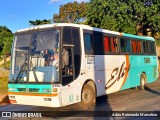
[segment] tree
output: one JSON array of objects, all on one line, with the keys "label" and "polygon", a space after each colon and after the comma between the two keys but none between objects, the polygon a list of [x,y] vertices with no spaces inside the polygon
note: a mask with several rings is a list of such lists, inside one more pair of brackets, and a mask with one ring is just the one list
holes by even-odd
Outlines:
[{"label": "tree", "polygon": [[87,3],[81,2],[83,3],[79,3],[76,1],[72,3],[70,2],[69,2],[66,4],[60,6],[59,10],[59,14],[54,14],[53,17],[53,21],[58,23],[61,22],[69,22],[74,23],[83,22],[86,18],[86,11]]},{"label": "tree", "polygon": [[11,48],[13,37],[12,31],[10,30],[5,26],[0,26],[0,48],[1,52],[0,50],[0,55],[3,55],[4,59],[4,68],[6,68],[6,55],[9,55],[11,51]]},{"label": "tree", "polygon": [[30,25],[35,26],[45,24],[50,24],[51,22],[51,20],[49,20],[43,19],[45,20],[41,20],[29,21]]},{"label": "tree", "polygon": [[160,4],[159,0],[92,0],[91,3],[88,4],[87,11],[87,21],[86,23],[92,26],[101,28],[113,30],[117,31],[130,33],[133,34],[154,36],[160,31]]}]

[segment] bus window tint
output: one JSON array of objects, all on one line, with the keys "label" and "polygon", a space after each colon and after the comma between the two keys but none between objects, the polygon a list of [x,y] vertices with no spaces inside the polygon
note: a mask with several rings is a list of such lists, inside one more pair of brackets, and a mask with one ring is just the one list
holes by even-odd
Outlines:
[{"label": "bus window tint", "polygon": [[142,52],[142,47],[141,49],[142,43],[141,41],[132,40],[131,44],[132,48],[132,53],[135,54],[141,54]]},{"label": "bus window tint", "polygon": [[94,37],[93,41],[94,55],[103,55],[104,54],[103,43],[103,34],[100,32],[93,32]]},{"label": "bus window tint", "polygon": [[136,41],[134,40],[132,40],[131,44],[132,48],[132,51],[135,55],[136,53]]},{"label": "bus window tint", "polygon": [[91,43],[91,34],[87,33],[84,33],[84,41],[85,53],[89,55],[89,54],[93,54],[93,51]]},{"label": "bus window tint", "polygon": [[74,63],[76,67],[75,68],[75,80],[79,75],[80,71],[81,59],[81,47],[80,38],[80,34],[79,29],[75,28],[72,28],[72,35],[74,47]]},{"label": "bus window tint", "polygon": [[121,52],[126,52],[126,46],[125,39],[121,38],[120,37],[120,42]]},{"label": "bus window tint", "polygon": [[125,52],[126,53],[130,53],[131,51],[130,40],[124,39],[125,38],[120,38],[120,42],[121,52],[124,53]]},{"label": "bus window tint", "polygon": [[156,53],[155,48],[155,42],[150,42],[149,46],[150,44],[150,52],[151,54],[155,54]]},{"label": "bus window tint", "polygon": [[109,52],[109,45],[110,47],[109,42],[109,38],[110,37],[106,36],[104,38],[104,52],[107,53]]},{"label": "bus window tint", "polygon": [[71,28],[69,27],[64,27],[63,30],[63,44],[72,44],[71,32]]},{"label": "bus window tint", "polygon": [[131,49],[130,40],[126,40],[126,52],[129,52],[127,53],[131,52]]},{"label": "bus window tint", "polygon": [[111,37],[110,39],[111,43],[111,51],[115,53],[119,52],[118,51],[118,38]]},{"label": "bus window tint", "polygon": [[137,41],[137,53],[140,54],[141,52],[141,41]]},{"label": "bus window tint", "polygon": [[149,53],[149,43],[145,41],[144,43],[143,41],[143,52],[144,54]]}]

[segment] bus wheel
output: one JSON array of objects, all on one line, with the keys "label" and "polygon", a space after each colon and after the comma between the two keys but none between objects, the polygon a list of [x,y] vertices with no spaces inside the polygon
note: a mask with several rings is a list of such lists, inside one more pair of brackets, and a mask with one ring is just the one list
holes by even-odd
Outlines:
[{"label": "bus wheel", "polygon": [[86,107],[91,105],[91,103],[92,105],[95,100],[95,94],[93,89],[90,85],[86,84],[85,84],[82,91],[82,106]]},{"label": "bus wheel", "polygon": [[141,75],[140,82],[139,90],[140,88],[140,90],[144,90],[145,88],[146,80],[146,76],[143,72]]}]

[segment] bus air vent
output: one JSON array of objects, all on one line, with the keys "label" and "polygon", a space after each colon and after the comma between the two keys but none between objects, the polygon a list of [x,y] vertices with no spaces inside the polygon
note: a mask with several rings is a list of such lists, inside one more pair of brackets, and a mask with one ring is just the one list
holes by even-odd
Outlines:
[{"label": "bus air vent", "polygon": [[29,88],[29,92],[38,92],[40,90],[37,88]]},{"label": "bus air vent", "polygon": [[22,92],[26,92],[26,88],[17,88],[18,91]]}]

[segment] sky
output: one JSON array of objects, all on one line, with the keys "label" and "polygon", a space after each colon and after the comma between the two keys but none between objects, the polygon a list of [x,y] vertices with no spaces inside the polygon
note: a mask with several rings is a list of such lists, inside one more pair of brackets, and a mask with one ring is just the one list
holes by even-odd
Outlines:
[{"label": "sky", "polygon": [[[59,13],[59,6],[64,4],[68,2],[71,2],[76,1],[74,0],[0,0],[0,26],[7,26],[13,33],[20,29],[22,29],[30,27],[29,22],[30,21],[34,21],[38,19],[42,20],[45,19],[52,19],[54,13]],[[81,1],[88,2],[89,2],[89,0],[76,0],[78,2],[83,2]]]}]

